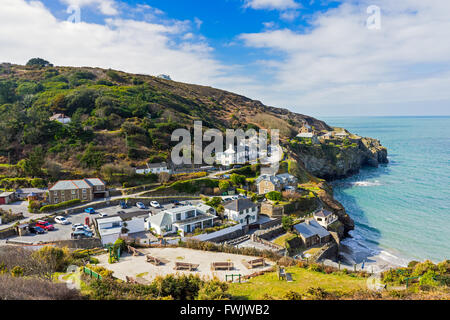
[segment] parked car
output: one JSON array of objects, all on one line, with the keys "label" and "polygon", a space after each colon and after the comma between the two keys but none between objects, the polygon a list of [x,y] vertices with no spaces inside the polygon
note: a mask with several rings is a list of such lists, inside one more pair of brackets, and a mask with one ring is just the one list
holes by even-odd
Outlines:
[{"label": "parked car", "polygon": [[46,221],[40,220],[39,219],[36,223],[36,226],[48,231],[54,230],[54,226],[53,225]]},{"label": "parked car", "polygon": [[30,233],[39,234],[44,234],[45,232],[45,230],[40,227],[36,226],[29,226],[28,228],[30,232]]},{"label": "parked car", "polygon": [[182,204],[178,201],[178,200],[174,200],[172,201],[173,205],[178,206]]},{"label": "parked car", "polygon": [[95,214],[95,209],[93,208],[87,208],[86,207],[85,212],[91,214]]},{"label": "parked car", "polygon": [[70,224],[70,223],[66,218],[61,216],[58,216],[54,219],[56,223],[64,225]]},{"label": "parked car", "polygon": [[75,239],[86,238],[91,238],[93,235],[93,233],[94,232],[83,229],[76,229],[71,235],[71,237]]},{"label": "parked car", "polygon": [[138,208],[142,209],[146,209],[146,206],[141,202],[137,202],[136,205]]},{"label": "parked car", "polygon": [[109,215],[107,214],[102,212],[98,215],[101,217],[106,217]]},{"label": "parked car", "polygon": [[227,201],[232,201],[232,198],[225,198],[222,200],[226,202]]},{"label": "parked car", "polygon": [[84,224],[78,223],[73,225],[72,226],[72,230],[82,229],[89,230],[90,230],[89,226],[88,226]]},{"label": "parked car", "polygon": [[126,212],[124,211],[118,211],[117,214],[124,214]]},{"label": "parked car", "polygon": [[161,205],[156,201],[151,201],[150,204],[152,207],[157,208],[161,208]]},{"label": "parked car", "polygon": [[233,195],[232,200],[238,200],[238,196],[234,196]]}]

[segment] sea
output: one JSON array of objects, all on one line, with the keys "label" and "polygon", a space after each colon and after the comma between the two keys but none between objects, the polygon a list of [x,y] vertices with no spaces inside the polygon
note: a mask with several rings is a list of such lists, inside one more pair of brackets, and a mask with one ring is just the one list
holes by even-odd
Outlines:
[{"label": "sea", "polygon": [[360,263],[371,256],[377,256],[395,265],[405,265],[412,260],[422,261],[428,259],[439,262],[450,258],[450,117],[320,117],[331,126],[342,127],[357,135],[378,139],[387,148],[389,163],[381,165],[377,168],[365,167],[357,174],[349,178],[332,182],[335,198],[343,204],[347,212],[355,222],[355,230],[350,232],[351,237],[342,241],[344,245],[351,248],[353,263]]}]

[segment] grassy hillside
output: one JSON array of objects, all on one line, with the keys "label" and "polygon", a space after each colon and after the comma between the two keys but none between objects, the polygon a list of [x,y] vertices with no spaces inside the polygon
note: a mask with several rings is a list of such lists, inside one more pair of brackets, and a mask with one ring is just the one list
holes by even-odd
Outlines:
[{"label": "grassy hillside", "polygon": [[[144,75],[136,75],[105,69],[43,66],[27,66],[0,64],[0,163],[14,163],[29,156],[37,146],[45,151],[47,161],[51,160],[70,170],[96,170],[108,163],[138,164],[147,161],[157,161],[167,159],[170,148],[170,135],[175,128],[192,128],[194,120],[202,120],[204,126],[217,129],[258,127],[267,128],[279,128],[284,136],[293,137],[304,119],[317,129],[329,129],[326,124],[313,118],[266,106],[259,102],[228,92],[208,87],[186,84]],[[53,113],[63,113],[72,118],[72,124],[65,126],[48,119]]]}]

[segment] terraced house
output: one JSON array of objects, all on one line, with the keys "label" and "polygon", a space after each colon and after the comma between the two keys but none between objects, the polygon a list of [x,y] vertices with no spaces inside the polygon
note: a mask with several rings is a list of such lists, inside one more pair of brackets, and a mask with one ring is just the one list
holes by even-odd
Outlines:
[{"label": "terraced house", "polygon": [[103,198],[108,196],[108,192],[106,189],[106,184],[101,179],[97,178],[88,178],[80,180],[61,180],[59,181],[49,189],[49,204],[55,204],[70,200],[79,199],[85,201],[91,201],[97,198]]}]

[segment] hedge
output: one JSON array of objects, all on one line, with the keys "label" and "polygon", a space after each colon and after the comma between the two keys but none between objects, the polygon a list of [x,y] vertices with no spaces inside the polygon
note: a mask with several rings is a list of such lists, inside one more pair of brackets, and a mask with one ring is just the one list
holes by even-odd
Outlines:
[{"label": "hedge", "polygon": [[48,212],[73,206],[74,205],[82,203],[80,199],[73,199],[75,200],[71,200],[67,201],[52,205],[47,205],[40,208],[40,212]]}]

